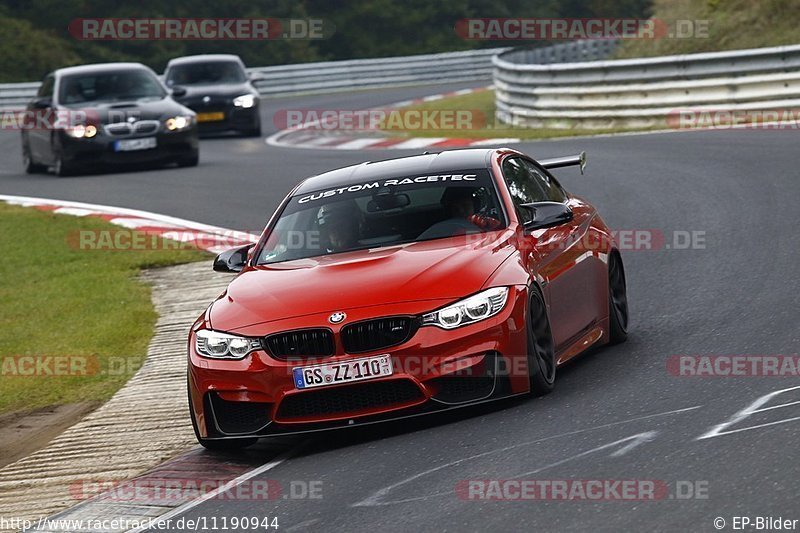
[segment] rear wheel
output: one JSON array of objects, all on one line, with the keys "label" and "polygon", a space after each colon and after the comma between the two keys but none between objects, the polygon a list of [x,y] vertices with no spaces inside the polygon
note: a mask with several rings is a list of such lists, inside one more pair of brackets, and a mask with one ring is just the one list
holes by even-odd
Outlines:
[{"label": "rear wheel", "polygon": [[615,344],[623,342],[627,339],[628,315],[628,308],[626,282],[623,264],[621,258],[616,251],[610,255],[608,268],[609,276],[609,323],[610,343]]},{"label": "rear wheel", "polygon": [[530,291],[527,327],[528,363],[528,368],[531,392],[532,396],[540,396],[548,394],[554,389],[556,373],[556,356],[546,309],[544,301],[538,290],[533,287]]}]

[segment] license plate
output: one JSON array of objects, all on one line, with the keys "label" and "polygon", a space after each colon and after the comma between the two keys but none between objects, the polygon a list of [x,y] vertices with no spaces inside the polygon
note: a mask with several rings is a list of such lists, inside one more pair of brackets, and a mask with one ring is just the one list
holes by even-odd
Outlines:
[{"label": "license plate", "polygon": [[151,149],[156,148],[157,144],[156,137],[148,137],[144,138],[130,139],[116,141],[114,145],[115,151],[133,151]]},{"label": "license plate", "polygon": [[224,112],[208,112],[206,113],[198,113],[196,117],[198,122],[206,122],[221,121],[225,119],[225,115]]},{"label": "license plate", "polygon": [[293,368],[293,375],[296,388],[300,389],[316,387],[373,379],[393,375],[392,361],[390,355],[381,355],[372,357],[313,366]]}]

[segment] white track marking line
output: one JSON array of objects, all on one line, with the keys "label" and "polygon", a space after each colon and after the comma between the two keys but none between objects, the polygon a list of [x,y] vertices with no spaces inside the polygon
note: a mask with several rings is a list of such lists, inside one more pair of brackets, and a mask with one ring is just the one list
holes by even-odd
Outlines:
[{"label": "white track marking line", "polygon": [[96,211],[85,209],[65,207],[61,207],[52,211],[56,214],[60,214],[76,216],[80,217],[99,214]]},{"label": "white track marking line", "polygon": [[380,500],[387,494],[398,487],[435,472],[469,461],[481,458],[490,455],[559,438],[597,430],[647,419],[681,413],[699,409],[702,405],[692,407],[637,417],[621,421],[606,424],[542,438],[492,450],[446,463],[411,476],[381,489],[364,499],[351,505],[351,507],[365,507],[389,505],[428,498],[433,495],[428,495],[413,499],[384,502]]},{"label": "white track marking line", "polygon": [[800,386],[797,386],[774,391],[760,397],[750,404],[730,417],[726,422],[717,425],[707,432],[700,436],[694,440],[701,440],[748,430],[755,429],[800,420],[800,417],[794,417],[748,427],[725,431],[723,430],[746,419],[752,415],[760,412],[798,404],[799,402],[796,401],[784,404],[762,408],[760,407],[778,395],[795,390],[800,390]]},{"label": "white track marking line", "polygon": [[391,146],[390,148],[395,149],[414,149],[426,147],[436,143],[448,140],[448,138],[443,138],[413,138],[399,143]]},{"label": "white track marking line", "polygon": [[494,138],[490,139],[483,139],[475,141],[470,145],[474,146],[483,146],[523,142],[521,138]]},{"label": "white track marking line", "polygon": [[[628,442],[627,445],[614,452],[609,455],[611,457],[618,457],[626,453],[644,443],[652,441],[658,433],[654,431],[650,431],[631,436],[598,446],[594,448],[543,466],[531,471],[516,475],[506,479],[517,479],[539,473],[566,463],[616,446],[620,444]],[[437,496],[444,496],[451,495],[453,491],[445,491],[426,495],[418,497],[383,502],[377,505],[387,505],[403,503],[408,503],[423,500]]]},{"label": "white track marking line", "polygon": [[154,221],[149,219],[136,217],[116,217],[109,220],[109,223],[131,229],[135,229],[143,227],[154,226],[166,229],[179,229],[182,227],[176,224],[159,221]]},{"label": "white track marking line", "polygon": [[331,146],[328,148],[340,149],[338,150],[349,149],[361,149],[366,148],[374,144],[387,140],[387,138],[362,138],[360,139],[355,139],[346,143],[341,144],[336,146]]},{"label": "white track marking line", "polygon": [[[226,492],[238,486],[244,482],[256,476],[275,468],[296,454],[308,442],[305,442],[283,453],[264,465],[243,474],[223,485],[203,495],[196,499],[173,509],[153,520],[155,524],[161,523],[180,515],[194,508],[208,500]],[[149,529],[149,527],[142,526],[137,528],[126,531],[126,533],[140,533]]]}]

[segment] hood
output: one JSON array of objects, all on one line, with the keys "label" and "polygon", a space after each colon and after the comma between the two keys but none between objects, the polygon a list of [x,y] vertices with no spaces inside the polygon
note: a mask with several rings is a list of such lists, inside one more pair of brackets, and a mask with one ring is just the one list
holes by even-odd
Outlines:
[{"label": "hood", "polygon": [[229,331],[251,325],[310,314],[339,311],[361,307],[421,300],[448,299],[453,300],[478,292],[489,277],[514,250],[503,236],[499,241],[496,232],[487,234],[481,241],[464,244],[464,238],[442,239],[393,247],[344,253],[249,268],[233,280],[224,294],[213,304],[210,314],[211,327],[218,330]]},{"label": "hood", "polygon": [[70,106],[70,108],[83,110],[92,122],[106,124],[114,122],[123,122],[129,117],[134,117],[138,120],[161,120],[175,115],[192,113],[187,108],[168,97],[156,100],[144,100],[105,102],[96,103],[90,106]]}]

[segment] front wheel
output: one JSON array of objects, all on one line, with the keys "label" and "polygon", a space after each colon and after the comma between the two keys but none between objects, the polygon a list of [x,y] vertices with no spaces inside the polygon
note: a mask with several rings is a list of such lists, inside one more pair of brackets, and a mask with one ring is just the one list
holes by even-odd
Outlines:
[{"label": "front wheel", "polygon": [[199,163],[199,153],[195,151],[192,155],[179,159],[177,163],[179,167],[196,167]]},{"label": "front wheel", "polygon": [[542,396],[548,394],[554,389],[557,365],[554,346],[545,304],[541,295],[535,288],[531,288],[530,293],[527,326],[528,366],[531,394],[535,396]]},{"label": "front wheel", "polygon": [[241,134],[245,137],[261,137],[262,133],[261,127],[260,123],[257,127],[251,129],[243,130]]},{"label": "front wheel", "polygon": [[70,165],[64,162],[61,154],[59,154],[53,166],[53,171],[56,176],[61,177],[65,177],[73,175],[75,172],[74,168]]},{"label": "front wheel", "polygon": [[609,282],[609,326],[610,344],[617,344],[623,342],[627,339],[627,330],[629,314],[628,308],[626,282],[623,264],[621,258],[616,251],[610,255],[608,268]]}]

